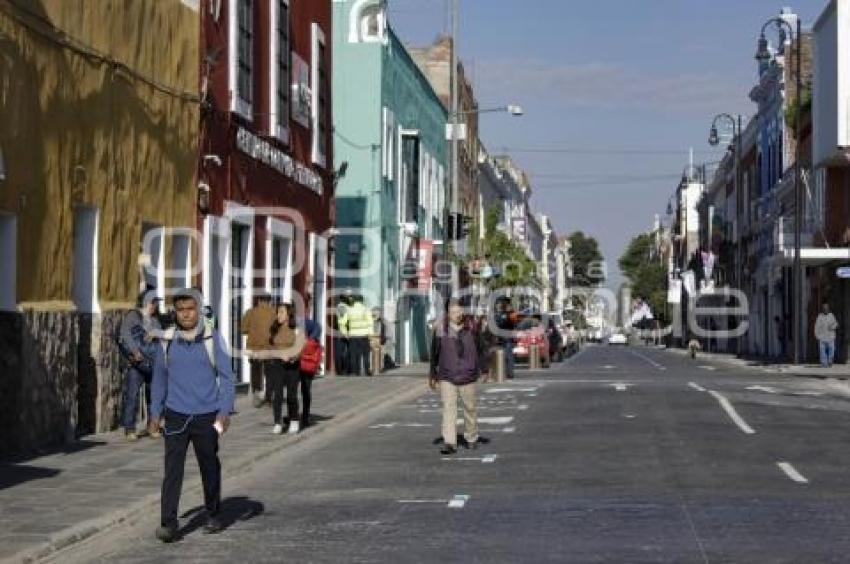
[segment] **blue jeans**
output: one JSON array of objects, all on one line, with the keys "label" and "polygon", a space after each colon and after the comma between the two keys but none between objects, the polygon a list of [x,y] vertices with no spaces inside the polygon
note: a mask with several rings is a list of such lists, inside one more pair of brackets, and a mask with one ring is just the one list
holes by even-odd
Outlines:
[{"label": "blue jeans", "polygon": [[834,341],[820,341],[820,361],[822,366],[831,366],[833,363],[835,351],[835,346]]},{"label": "blue jeans", "polygon": [[513,351],[514,345],[512,340],[506,340],[503,344],[505,355],[505,369],[506,377],[511,378],[514,376],[515,360]]},{"label": "blue jeans", "polygon": [[146,402],[149,411],[150,403],[150,387],[152,378],[152,374],[131,366],[127,370],[125,377],[122,413],[122,426],[127,430],[134,431],[136,428],[136,419],[138,411],[139,393],[142,384],[145,384],[145,390]]}]

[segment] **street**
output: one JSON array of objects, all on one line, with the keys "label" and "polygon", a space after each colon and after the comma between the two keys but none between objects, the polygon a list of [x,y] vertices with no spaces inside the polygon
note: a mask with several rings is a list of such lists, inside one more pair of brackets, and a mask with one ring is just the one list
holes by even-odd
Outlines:
[{"label": "street", "polygon": [[[182,521],[186,534],[182,541],[167,546],[155,541],[156,511],[54,556],[62,562],[228,562],[599,562],[845,562],[850,545],[848,534],[850,483],[845,433],[850,403],[817,380],[766,374],[754,369],[734,368],[653,348],[591,346],[564,363],[543,371],[522,371],[514,381],[480,387],[479,415],[483,434],[493,442],[443,458],[431,441],[439,435],[439,395],[429,393],[310,439],[266,459],[247,474],[224,482],[225,532],[206,536],[190,513]],[[183,499],[182,512],[200,507],[196,496]],[[221,453],[228,459],[226,438]]]}]

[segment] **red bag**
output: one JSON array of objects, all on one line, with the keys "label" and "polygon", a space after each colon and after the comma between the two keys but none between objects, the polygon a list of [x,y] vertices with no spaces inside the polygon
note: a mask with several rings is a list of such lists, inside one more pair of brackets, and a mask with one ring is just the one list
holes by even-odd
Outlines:
[{"label": "red bag", "polygon": [[321,364],[323,353],[323,346],[315,339],[308,339],[305,344],[300,357],[300,371],[311,376],[316,374]]}]

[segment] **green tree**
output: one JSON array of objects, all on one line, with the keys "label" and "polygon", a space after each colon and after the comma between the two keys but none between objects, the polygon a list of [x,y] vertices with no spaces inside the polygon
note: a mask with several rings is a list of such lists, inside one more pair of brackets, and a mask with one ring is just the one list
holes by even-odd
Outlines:
[{"label": "green tree", "polygon": [[605,279],[604,258],[599,248],[597,240],[590,236],[586,236],[582,231],[576,231],[569,236],[570,250],[569,250],[573,273],[570,282],[573,286],[593,287],[604,283]]},{"label": "green tree", "polygon": [[665,323],[667,322],[665,311],[667,295],[667,273],[665,265],[654,255],[655,234],[651,232],[640,234],[634,237],[618,262],[621,271],[630,282],[633,296],[644,298],[649,304],[655,317]]},{"label": "green tree", "polygon": [[490,279],[487,284],[490,289],[525,286],[538,288],[542,286],[538,276],[536,264],[526,253],[524,249],[497,227],[499,222],[499,209],[496,205],[487,211],[485,218],[485,235],[481,245],[483,253],[490,265],[501,269],[501,275]]}]

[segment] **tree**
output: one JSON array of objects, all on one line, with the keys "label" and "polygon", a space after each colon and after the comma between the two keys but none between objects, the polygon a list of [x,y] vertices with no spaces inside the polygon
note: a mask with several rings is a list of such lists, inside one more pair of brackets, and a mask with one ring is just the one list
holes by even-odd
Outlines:
[{"label": "tree", "polygon": [[602,284],[605,280],[604,258],[600,250],[596,239],[586,235],[580,231],[576,231],[569,236],[570,250],[569,250],[573,273],[569,284],[576,286],[590,287]]},{"label": "tree", "polygon": [[524,286],[537,288],[541,287],[535,262],[527,255],[524,249],[497,227],[499,222],[499,209],[496,205],[487,211],[485,219],[485,235],[482,246],[483,253],[490,265],[500,268],[501,275],[490,279],[487,284],[490,289],[495,289],[507,287],[520,287]]},{"label": "tree", "polygon": [[665,265],[654,257],[655,233],[642,233],[634,237],[618,262],[621,271],[630,281],[633,296],[643,298],[649,303],[655,318],[667,323],[665,311],[667,296],[667,273]]}]

